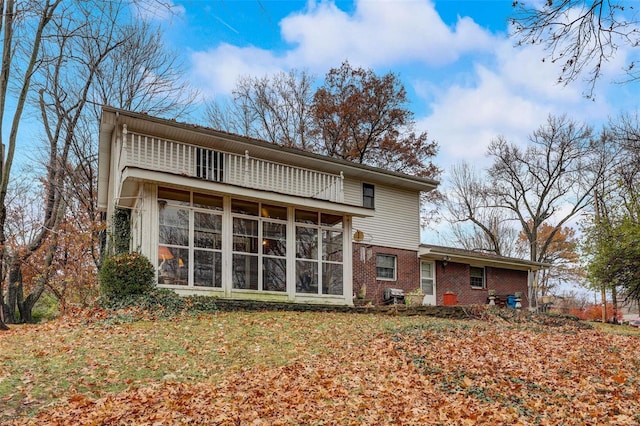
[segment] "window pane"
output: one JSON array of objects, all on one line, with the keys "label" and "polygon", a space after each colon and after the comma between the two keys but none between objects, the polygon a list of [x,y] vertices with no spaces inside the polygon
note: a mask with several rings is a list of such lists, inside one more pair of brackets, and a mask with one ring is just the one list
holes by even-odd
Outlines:
[{"label": "window pane", "polygon": [[343,218],[343,216],[337,215],[327,214],[323,213],[322,215],[321,213],[321,225],[325,226],[329,226],[338,228],[342,228]]},{"label": "window pane", "polygon": [[261,216],[267,218],[282,220],[287,220],[287,208],[282,206],[277,206],[262,204],[261,211]]},{"label": "window pane", "polygon": [[233,251],[249,253],[258,253],[258,221],[256,220],[240,218],[233,218]]},{"label": "window pane", "polygon": [[433,278],[433,272],[432,263],[428,262],[421,262],[421,269],[422,277],[429,278]]},{"label": "window pane", "polygon": [[194,207],[205,208],[209,209],[223,211],[223,198],[218,196],[208,195],[197,193],[193,193],[193,203]]},{"label": "window pane", "polygon": [[343,295],[343,264],[337,264],[323,263],[323,294],[336,295]]},{"label": "window pane", "polygon": [[374,186],[375,185],[364,183],[363,184],[362,188],[363,192],[363,207],[368,208],[374,208],[375,191]]},{"label": "window pane", "polygon": [[258,290],[258,256],[235,254],[234,253],[232,263],[233,272],[232,275],[232,284],[234,289],[245,289]]},{"label": "window pane", "polygon": [[173,247],[159,246],[158,253],[158,280],[159,284],[176,285],[188,285],[188,262],[189,250],[186,248],[177,248]]},{"label": "window pane", "polygon": [[194,286],[217,287],[222,287],[222,277],[221,273],[222,267],[222,257],[220,252],[216,252],[199,250],[194,250]]},{"label": "window pane", "polygon": [[286,291],[286,259],[276,258],[263,258],[263,290],[268,291],[279,291],[283,292]]},{"label": "window pane", "polygon": [[159,217],[159,243],[164,244],[173,245],[188,246],[189,242],[189,211],[184,209],[180,209],[173,207],[165,206],[164,208],[160,208]]},{"label": "window pane", "polygon": [[316,228],[296,227],[296,257],[302,259],[318,259],[318,231]]},{"label": "window pane", "polygon": [[295,213],[295,221],[299,223],[314,224],[318,224],[318,214],[317,212],[301,210],[296,210]]},{"label": "window pane", "polygon": [[232,213],[241,214],[247,215],[258,216],[258,203],[243,200],[239,200],[233,199],[232,202]]},{"label": "window pane", "polygon": [[482,268],[474,267],[470,267],[470,283],[472,287],[483,288],[484,288],[484,269]]},{"label": "window pane", "polygon": [[377,263],[376,263],[378,267],[389,268],[393,268],[395,265],[395,258],[394,256],[384,255],[377,255]]},{"label": "window pane", "polygon": [[171,188],[158,188],[158,200],[167,201],[172,204],[190,205],[190,192]]},{"label": "window pane", "polygon": [[423,278],[421,282],[421,287],[423,291],[426,295],[432,295],[434,294],[433,289],[433,280],[431,279],[427,279]]},{"label": "window pane", "polygon": [[301,293],[314,294],[318,294],[318,266],[317,262],[304,261],[298,260],[296,263],[296,292]]},{"label": "window pane", "polygon": [[263,254],[273,256],[286,256],[286,224],[266,222],[263,222],[263,241],[262,239]]},{"label": "window pane", "polygon": [[218,215],[198,212],[194,212],[194,246],[198,248],[221,249],[222,247],[222,216]]},{"label": "window pane", "polygon": [[323,260],[327,260],[337,262],[343,262],[343,234],[341,231],[337,231],[323,230]]}]

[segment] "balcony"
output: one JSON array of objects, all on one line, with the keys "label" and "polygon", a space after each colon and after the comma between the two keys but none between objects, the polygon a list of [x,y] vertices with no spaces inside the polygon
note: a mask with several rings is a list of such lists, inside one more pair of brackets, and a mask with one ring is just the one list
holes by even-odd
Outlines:
[{"label": "balcony", "polygon": [[342,203],[344,199],[343,188],[343,176],[302,168],[250,157],[248,151],[241,155],[218,151],[202,147],[143,135],[124,131],[123,136],[123,144],[118,161],[118,171],[122,172],[126,166],[169,173],[259,190],[270,191],[296,196]]}]

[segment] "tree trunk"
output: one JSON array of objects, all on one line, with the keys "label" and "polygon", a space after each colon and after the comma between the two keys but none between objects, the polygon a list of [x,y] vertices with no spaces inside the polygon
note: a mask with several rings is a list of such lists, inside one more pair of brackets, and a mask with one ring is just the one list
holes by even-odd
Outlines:
[{"label": "tree trunk", "polygon": [[617,289],[615,285],[613,285],[612,288],[612,306],[613,312],[612,323],[617,324],[619,323],[618,318],[618,310],[617,293]]},{"label": "tree trunk", "polygon": [[0,298],[0,331],[3,330],[9,330],[9,328],[5,323],[4,321],[5,305],[2,298]]},{"label": "tree trunk", "polygon": [[16,314],[16,308],[19,304],[20,299],[22,299],[22,275],[20,266],[20,262],[14,259],[9,263],[8,284],[8,293],[6,322],[10,324],[18,324],[18,318]]}]

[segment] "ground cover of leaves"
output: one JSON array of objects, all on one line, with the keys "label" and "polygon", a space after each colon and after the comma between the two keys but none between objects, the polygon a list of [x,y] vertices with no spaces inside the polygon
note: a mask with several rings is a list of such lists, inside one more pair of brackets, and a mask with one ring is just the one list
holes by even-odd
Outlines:
[{"label": "ground cover of leaves", "polygon": [[570,321],[556,321],[549,325],[536,321],[514,322],[486,314],[482,320],[448,320],[417,316],[407,317],[373,314],[268,312],[223,312],[153,321],[61,321],[35,326],[20,326],[0,335],[0,423],[13,425],[122,424],[303,425],[413,425],[627,425],[640,424],[640,335],[623,335],[578,327]]}]

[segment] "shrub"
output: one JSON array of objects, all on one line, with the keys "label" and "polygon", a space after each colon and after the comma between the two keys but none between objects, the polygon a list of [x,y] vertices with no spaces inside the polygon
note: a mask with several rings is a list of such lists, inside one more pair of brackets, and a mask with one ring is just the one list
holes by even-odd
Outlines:
[{"label": "shrub", "polygon": [[39,323],[43,321],[48,321],[52,320],[56,318],[60,315],[59,309],[59,305],[58,301],[55,297],[45,291],[38,300],[33,308],[32,317],[34,323]]},{"label": "shrub", "polygon": [[103,264],[99,274],[101,292],[109,299],[121,299],[133,295],[143,294],[154,288],[154,279],[155,271],[153,266],[147,258],[139,253],[123,253],[107,258]]}]

